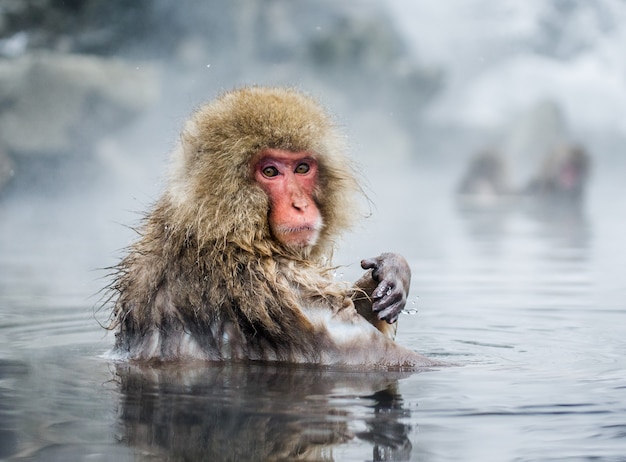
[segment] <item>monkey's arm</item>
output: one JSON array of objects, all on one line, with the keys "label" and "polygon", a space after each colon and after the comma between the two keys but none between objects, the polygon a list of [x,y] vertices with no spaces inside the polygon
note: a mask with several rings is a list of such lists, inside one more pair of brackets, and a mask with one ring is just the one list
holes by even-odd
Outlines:
[{"label": "monkey's arm", "polygon": [[362,260],[361,266],[368,271],[355,283],[352,298],[358,312],[383,333],[393,338],[396,328],[395,324],[399,314],[405,306],[410,286],[411,272],[409,265],[403,257],[394,253],[384,253],[377,257]]}]

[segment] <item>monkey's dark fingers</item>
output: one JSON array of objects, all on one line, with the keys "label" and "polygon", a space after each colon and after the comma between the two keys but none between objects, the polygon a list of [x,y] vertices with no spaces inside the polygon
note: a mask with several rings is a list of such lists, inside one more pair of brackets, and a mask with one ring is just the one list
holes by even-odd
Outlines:
[{"label": "monkey's dark fingers", "polygon": [[386,289],[386,291],[382,297],[377,299],[373,297],[372,310],[376,313],[378,318],[391,324],[397,320],[399,314],[406,304],[406,294],[402,288],[392,285],[386,281],[383,281],[378,287],[373,295],[377,293],[379,289]]},{"label": "monkey's dark fingers", "polygon": [[372,269],[372,278],[377,282],[380,280],[379,276],[380,264],[379,257],[374,257],[376,258],[365,259],[361,261],[361,267],[364,269]]},{"label": "monkey's dark fingers", "polygon": [[[394,293],[395,285],[391,282],[386,280],[382,280],[371,295],[373,300],[382,300],[390,296]],[[376,302],[379,303],[381,302]]]},{"label": "monkey's dark fingers", "polygon": [[382,298],[378,299],[374,299],[372,306],[372,310],[376,313],[386,311],[390,308],[395,307],[398,311],[402,310],[406,302],[406,298],[403,292],[399,290],[392,290],[390,289]]},{"label": "monkey's dark fingers", "polygon": [[368,269],[375,268],[378,264],[377,259],[375,258],[368,258],[370,259],[365,259],[361,260],[361,267],[364,269]]},{"label": "monkey's dark fingers", "polygon": [[385,321],[390,324],[392,324],[396,322],[398,318],[399,314],[402,310],[404,304],[401,301],[394,303],[385,309],[377,313],[378,319]]},{"label": "monkey's dark fingers", "polygon": [[402,293],[391,293],[381,299],[375,300],[373,301],[372,306],[373,311],[378,312],[383,310],[393,305],[398,304],[402,304],[404,299]]}]

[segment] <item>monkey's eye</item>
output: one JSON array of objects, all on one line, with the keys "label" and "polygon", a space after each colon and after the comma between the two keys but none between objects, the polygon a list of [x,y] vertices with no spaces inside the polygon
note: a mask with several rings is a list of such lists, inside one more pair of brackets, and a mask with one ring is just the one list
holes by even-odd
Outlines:
[{"label": "monkey's eye", "polygon": [[304,174],[310,171],[310,165],[306,163],[301,163],[296,167],[295,172],[295,173],[300,174]]},{"label": "monkey's eye", "polygon": [[274,177],[278,175],[279,173],[278,169],[276,167],[272,166],[268,166],[262,169],[262,174],[266,177]]}]

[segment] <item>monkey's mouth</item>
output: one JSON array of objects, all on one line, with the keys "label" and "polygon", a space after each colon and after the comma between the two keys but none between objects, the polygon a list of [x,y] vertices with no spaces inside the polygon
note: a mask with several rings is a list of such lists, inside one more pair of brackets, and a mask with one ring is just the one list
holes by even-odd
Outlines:
[{"label": "monkey's mouth", "polygon": [[304,225],[302,226],[286,227],[281,227],[279,228],[279,232],[286,234],[291,233],[308,232],[315,231],[319,231],[319,227],[318,226],[308,225]]},{"label": "monkey's mouth", "polygon": [[275,228],[274,233],[279,241],[288,246],[301,248],[302,247],[313,246],[317,242],[322,227],[321,223],[317,223],[313,224],[306,224],[294,226],[292,225],[282,225]]}]

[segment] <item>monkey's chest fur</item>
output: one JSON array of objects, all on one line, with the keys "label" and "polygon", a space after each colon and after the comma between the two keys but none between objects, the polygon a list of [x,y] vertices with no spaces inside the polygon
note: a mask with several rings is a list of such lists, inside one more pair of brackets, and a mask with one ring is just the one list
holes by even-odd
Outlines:
[{"label": "monkey's chest fur", "polygon": [[[182,250],[174,259],[138,249],[123,260],[113,287],[118,293],[114,313],[118,323],[115,350],[122,357],[135,360],[173,360],[187,358],[210,360],[238,359],[319,362],[319,350],[329,348],[332,344],[321,328],[315,328],[298,306],[303,300],[298,288],[288,280],[279,263],[243,253],[204,255],[190,249]],[[332,301],[306,300],[316,305],[317,310],[333,310]]]},{"label": "monkey's chest fur", "polygon": [[382,335],[359,315],[347,299],[346,307],[337,312],[333,307],[313,304],[303,309],[285,306],[285,321],[278,320],[270,329],[263,321],[249,319],[235,306],[222,305],[218,308],[210,307],[214,312],[212,316],[197,316],[189,310],[180,310],[174,315],[169,314],[162,316],[159,322],[136,329],[136,324],[129,322],[121,326],[116,335],[116,352],[121,358],[142,361],[148,360],[165,361],[184,359],[197,359],[213,361],[230,360],[257,360],[320,364],[367,364],[365,358],[360,359],[344,357],[343,351],[360,350]]},{"label": "monkey's chest fur", "polygon": [[379,331],[356,311],[349,289],[337,286],[325,269],[283,258],[258,257],[248,252],[223,252],[207,255],[190,248],[183,250],[168,259],[163,253],[136,247],[118,266],[116,278],[111,287],[116,294],[113,317],[116,328],[115,356],[121,359],[140,361],[169,361],[195,359],[211,361],[234,360],[262,360],[331,365],[336,364],[348,365],[409,366],[421,365],[423,357],[398,345]]}]

